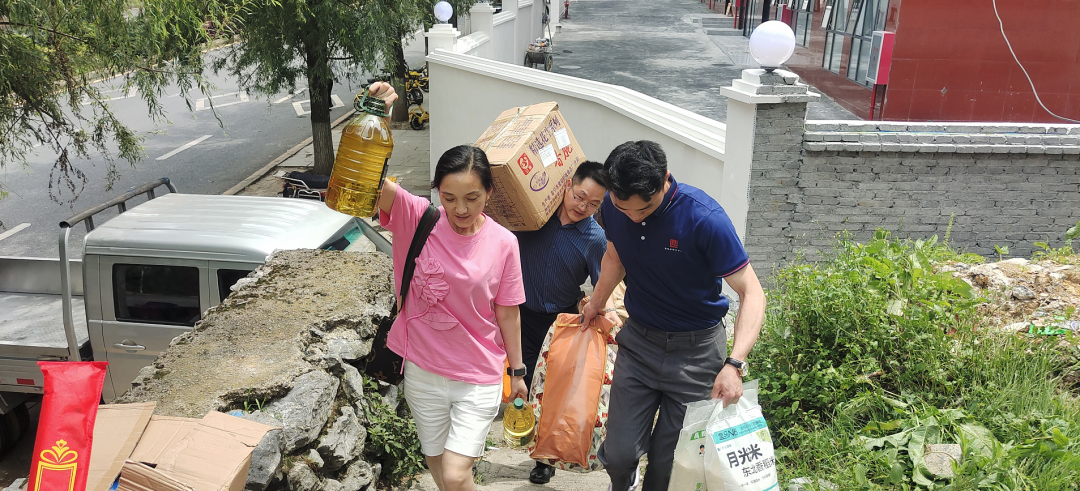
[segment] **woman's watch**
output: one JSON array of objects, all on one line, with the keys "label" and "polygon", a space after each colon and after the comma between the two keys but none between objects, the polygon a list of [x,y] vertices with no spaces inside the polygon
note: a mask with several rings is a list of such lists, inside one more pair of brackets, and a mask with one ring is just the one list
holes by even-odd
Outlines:
[{"label": "woman's watch", "polygon": [[741,378],[745,378],[748,370],[748,362],[729,357],[724,361],[725,365],[731,365],[737,369]]},{"label": "woman's watch", "polygon": [[507,375],[513,377],[524,377],[527,373],[527,369],[524,367],[515,369],[513,368],[507,367],[506,372]]}]

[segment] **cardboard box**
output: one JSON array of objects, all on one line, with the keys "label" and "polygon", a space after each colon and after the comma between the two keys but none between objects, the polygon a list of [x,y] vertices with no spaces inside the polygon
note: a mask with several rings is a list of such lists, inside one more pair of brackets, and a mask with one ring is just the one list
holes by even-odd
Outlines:
[{"label": "cardboard box", "polygon": [[518,231],[534,231],[542,227],[562,202],[566,181],[572,177],[578,165],[587,159],[554,102],[547,102],[508,110],[502,113],[474,144],[485,151],[492,167],[494,192],[484,211],[507,229]]},{"label": "cardboard box", "polygon": [[153,403],[124,405],[104,405],[99,408],[87,488],[91,491],[106,491],[119,474],[120,480],[118,491],[243,491],[250,466],[251,453],[262,438],[273,427],[216,412],[209,413],[201,419],[152,416]]}]

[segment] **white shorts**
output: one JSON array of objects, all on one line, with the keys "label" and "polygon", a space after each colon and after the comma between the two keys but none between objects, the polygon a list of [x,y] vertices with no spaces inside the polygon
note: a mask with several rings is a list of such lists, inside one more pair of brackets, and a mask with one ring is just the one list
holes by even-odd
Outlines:
[{"label": "white shorts", "polygon": [[423,451],[426,456],[439,456],[446,450],[469,457],[478,457],[482,454],[491,425],[498,412],[502,395],[501,384],[489,385],[476,385],[453,380],[427,371],[408,361],[404,362],[404,395],[414,419]]}]

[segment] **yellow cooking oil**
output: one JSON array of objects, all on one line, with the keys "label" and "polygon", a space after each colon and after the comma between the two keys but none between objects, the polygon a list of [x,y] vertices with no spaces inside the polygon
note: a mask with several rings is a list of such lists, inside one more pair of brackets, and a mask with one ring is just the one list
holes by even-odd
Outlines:
[{"label": "yellow cooking oil", "polygon": [[507,444],[512,447],[519,448],[528,446],[531,442],[535,434],[535,423],[534,414],[531,406],[525,404],[522,398],[516,398],[513,403],[508,405],[504,413],[503,421],[504,431],[504,439]]},{"label": "yellow cooking oil", "polygon": [[387,162],[391,156],[394,144],[390,129],[384,118],[388,116],[385,102],[368,94],[367,90],[353,102],[359,114],[350,120],[342,132],[326,196],[326,205],[339,212],[358,217],[370,217],[375,213],[380,189],[387,170]]}]

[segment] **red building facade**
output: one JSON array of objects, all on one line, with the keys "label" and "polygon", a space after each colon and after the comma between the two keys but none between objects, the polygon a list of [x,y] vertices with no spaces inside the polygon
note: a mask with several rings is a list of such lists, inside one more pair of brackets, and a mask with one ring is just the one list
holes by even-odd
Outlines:
[{"label": "red building facade", "polygon": [[[993,0],[796,0],[772,5],[771,18],[784,18],[793,24],[800,45],[788,67],[861,118],[869,119],[873,82],[866,79],[866,65],[869,59],[868,35],[877,29],[896,33],[888,84],[879,90],[873,119],[907,121],[1066,122],[1049,113],[1080,121],[1080,0],[997,0],[996,10],[1002,20],[999,25]],[[1040,106],[1035,93],[1050,112]],[[1006,36],[1017,58],[1010,52]]]}]

